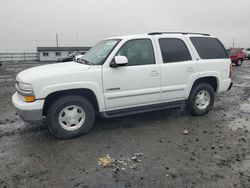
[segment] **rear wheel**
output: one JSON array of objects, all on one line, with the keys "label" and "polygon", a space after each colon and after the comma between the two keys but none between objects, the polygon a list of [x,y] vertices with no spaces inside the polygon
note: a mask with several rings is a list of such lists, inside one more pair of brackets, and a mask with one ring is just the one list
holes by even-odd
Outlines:
[{"label": "rear wheel", "polygon": [[238,59],[236,63],[237,66],[241,66],[242,64],[242,60],[240,59]]},{"label": "rear wheel", "polygon": [[210,85],[206,83],[201,83],[193,88],[190,94],[190,96],[188,100],[188,108],[190,112],[192,115],[196,115],[198,116],[203,115],[209,112],[211,109],[214,103],[214,90],[211,85]]},{"label": "rear wheel", "polygon": [[95,117],[95,113],[94,109],[92,105],[86,98],[76,95],[69,95],[60,98],[54,102],[48,110],[47,121],[50,132],[54,135],[59,138],[66,139],[75,137],[80,136],[87,132],[92,128],[94,121]]}]

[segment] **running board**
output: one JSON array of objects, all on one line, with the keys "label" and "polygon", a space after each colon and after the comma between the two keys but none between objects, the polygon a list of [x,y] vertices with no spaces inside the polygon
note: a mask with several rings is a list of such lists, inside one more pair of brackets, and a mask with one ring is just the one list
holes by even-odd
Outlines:
[{"label": "running board", "polygon": [[106,118],[110,118],[124,116],[135,114],[148,112],[161,110],[168,109],[175,109],[184,110],[185,106],[186,106],[186,102],[184,100],[182,101],[172,102],[157,104],[143,106],[137,107],[128,108],[119,110],[115,110],[104,112],[101,113],[101,116]]}]

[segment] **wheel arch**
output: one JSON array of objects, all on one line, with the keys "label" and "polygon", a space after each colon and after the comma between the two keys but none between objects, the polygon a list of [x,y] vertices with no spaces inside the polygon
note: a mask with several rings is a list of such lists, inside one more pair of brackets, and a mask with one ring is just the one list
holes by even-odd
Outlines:
[{"label": "wheel arch", "polygon": [[206,77],[201,77],[195,80],[189,92],[188,98],[190,95],[190,94],[194,87],[195,87],[199,84],[202,83],[206,83],[210,85],[211,85],[214,90],[214,92],[217,92],[219,88],[219,79],[215,76],[204,76]]},{"label": "wheel arch", "polygon": [[75,94],[76,95],[82,96],[89,100],[93,106],[96,112],[99,112],[100,109],[97,98],[95,94],[92,90],[83,88],[85,89],[72,89],[57,91],[51,93],[47,96],[46,96],[43,108],[43,116],[46,116],[49,108],[53,103],[55,100],[63,96]]}]

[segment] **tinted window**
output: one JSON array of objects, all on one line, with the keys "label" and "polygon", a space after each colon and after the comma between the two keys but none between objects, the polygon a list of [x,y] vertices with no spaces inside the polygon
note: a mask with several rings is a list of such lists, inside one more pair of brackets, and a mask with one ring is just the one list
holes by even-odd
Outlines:
[{"label": "tinted window", "polygon": [[170,39],[159,39],[159,42],[164,63],[178,62],[191,60],[192,59],[188,49],[184,42],[182,40],[178,39],[168,38]]},{"label": "tinted window", "polygon": [[117,54],[119,56],[126,56],[128,60],[128,66],[134,65],[138,65],[153,64],[155,63],[153,47],[152,46],[151,40],[147,39],[139,39],[137,40],[132,40],[125,43],[120,49]]},{"label": "tinted window", "polygon": [[196,37],[192,37],[190,38],[197,51],[199,55],[202,59],[221,59],[228,58],[228,56],[224,47],[218,39],[214,38]]}]

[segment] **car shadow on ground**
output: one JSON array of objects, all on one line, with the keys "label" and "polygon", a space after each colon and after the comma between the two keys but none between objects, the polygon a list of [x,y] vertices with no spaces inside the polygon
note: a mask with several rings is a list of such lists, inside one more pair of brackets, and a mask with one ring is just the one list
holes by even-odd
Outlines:
[{"label": "car shadow on ground", "polygon": [[[185,117],[189,118],[192,116],[186,111],[181,111],[174,109],[170,109],[166,110],[162,110],[156,111],[137,114],[132,115],[113,118],[104,118],[97,116],[93,127],[89,132],[85,134],[91,135],[92,134],[97,134],[103,131],[110,131],[118,129],[131,129],[139,127],[155,126],[154,124],[158,122],[163,122],[163,120],[165,124],[168,124],[168,119],[176,120],[180,118],[181,117]],[[46,120],[43,123],[34,125],[32,124],[25,123],[25,128],[19,129],[15,131],[9,132],[4,133],[0,134],[0,137],[13,135],[16,134],[23,135],[28,133],[37,134],[37,135],[42,133],[42,136],[49,140],[58,140],[58,138],[54,137],[49,131],[46,121]]]}]

